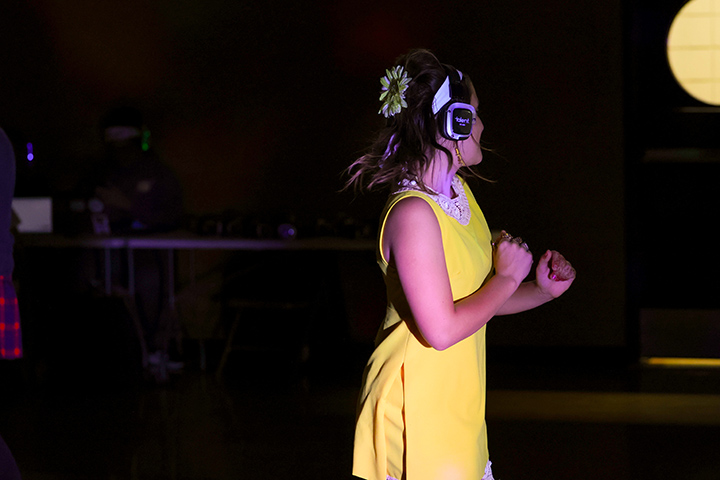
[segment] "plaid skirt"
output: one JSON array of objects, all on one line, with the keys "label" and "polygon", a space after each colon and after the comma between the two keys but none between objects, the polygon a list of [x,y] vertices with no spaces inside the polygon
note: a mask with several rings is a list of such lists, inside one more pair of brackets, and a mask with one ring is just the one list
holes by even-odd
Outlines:
[{"label": "plaid skirt", "polygon": [[22,340],[18,302],[14,286],[11,278],[0,275],[0,359],[16,359],[21,358],[23,354],[22,347]]}]

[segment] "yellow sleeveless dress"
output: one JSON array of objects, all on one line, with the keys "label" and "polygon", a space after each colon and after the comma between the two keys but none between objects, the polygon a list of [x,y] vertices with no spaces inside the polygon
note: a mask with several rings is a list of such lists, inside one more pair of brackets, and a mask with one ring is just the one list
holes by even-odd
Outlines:
[{"label": "yellow sleeveless dress", "polygon": [[385,480],[388,475],[396,479],[419,480],[481,480],[488,460],[487,438],[485,419],[485,326],[471,336],[443,351],[438,351],[421,342],[413,332],[411,321],[397,313],[405,301],[397,273],[383,257],[381,248],[385,223],[389,211],[402,199],[413,196],[425,199],[435,212],[441,229],[444,251],[454,299],[459,300],[479,289],[490,272],[492,265],[491,235],[483,214],[466,184],[461,182],[469,202],[471,215],[469,223],[465,226],[445,213],[441,207],[427,195],[418,191],[405,191],[391,196],[383,212],[378,244],[378,262],[384,274],[388,299],[387,313],[376,340],[376,347],[366,367],[358,405],[354,447],[353,475],[370,480]]}]

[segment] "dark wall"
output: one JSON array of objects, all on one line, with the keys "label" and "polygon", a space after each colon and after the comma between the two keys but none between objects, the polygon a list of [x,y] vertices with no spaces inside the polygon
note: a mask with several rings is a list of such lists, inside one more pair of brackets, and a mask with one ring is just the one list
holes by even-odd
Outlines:
[{"label": "dark wall", "polygon": [[128,99],[144,111],[154,145],[181,178],[189,211],[200,214],[230,210],[313,220],[320,217],[335,219],[345,214],[374,222],[383,199],[339,194],[341,171],[357,156],[377,126],[379,78],[398,55],[415,46],[431,48],[446,62],[471,74],[479,94],[489,148],[481,173],[498,181],[492,184],[479,183],[474,190],[492,228],[523,236],[538,257],[547,248],[559,249],[578,269],[577,283],[564,299],[534,312],[492,322],[490,342],[513,345],[623,345],[625,341],[625,291],[622,98],[622,15],[620,2],[595,0],[527,2],[515,1],[461,3],[431,1],[223,2],[219,0],[191,1],[60,2],[41,0],[30,2],[3,2],[0,8],[0,121],[34,142],[37,168],[55,190],[68,189],[99,152],[98,119],[112,105]]}]

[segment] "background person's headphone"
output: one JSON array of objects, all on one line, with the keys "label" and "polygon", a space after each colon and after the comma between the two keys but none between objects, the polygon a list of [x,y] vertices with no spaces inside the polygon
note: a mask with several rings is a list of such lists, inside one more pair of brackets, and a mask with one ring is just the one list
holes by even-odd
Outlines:
[{"label": "background person's headphone", "polygon": [[470,137],[476,117],[476,110],[470,103],[470,93],[462,82],[462,73],[448,65],[443,65],[448,75],[443,83],[435,94],[432,105],[433,114],[437,115],[439,130],[442,136],[450,140],[461,141]]}]

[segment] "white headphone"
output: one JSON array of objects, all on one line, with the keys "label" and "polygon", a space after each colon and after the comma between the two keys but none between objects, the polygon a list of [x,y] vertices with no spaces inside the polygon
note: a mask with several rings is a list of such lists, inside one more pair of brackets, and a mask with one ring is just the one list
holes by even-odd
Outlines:
[{"label": "white headphone", "polygon": [[450,140],[461,141],[467,139],[471,135],[472,129],[477,117],[475,109],[469,102],[471,97],[462,82],[463,74],[449,65],[443,65],[448,75],[434,96],[432,106],[433,114],[437,116],[440,132],[442,136]]}]

